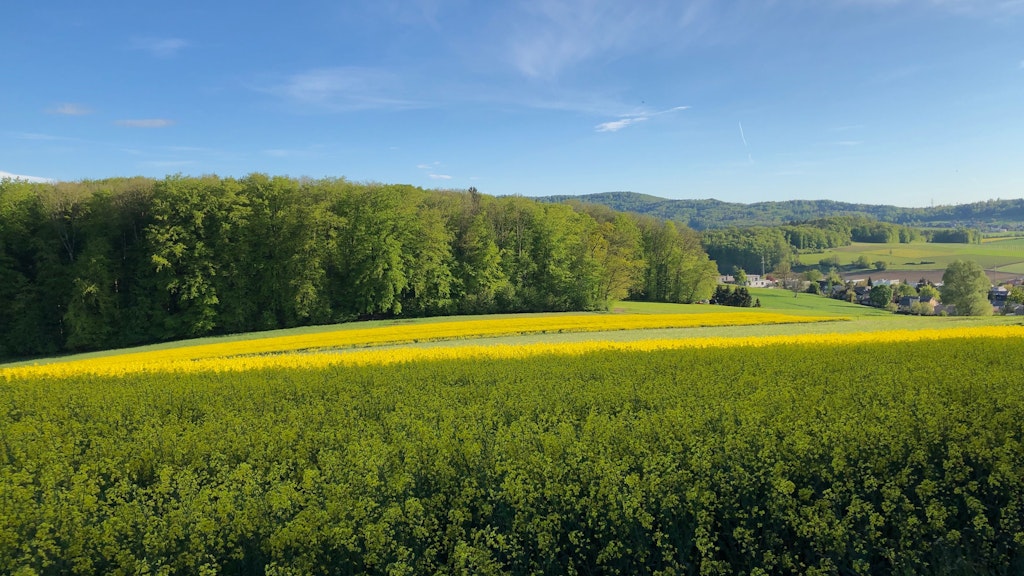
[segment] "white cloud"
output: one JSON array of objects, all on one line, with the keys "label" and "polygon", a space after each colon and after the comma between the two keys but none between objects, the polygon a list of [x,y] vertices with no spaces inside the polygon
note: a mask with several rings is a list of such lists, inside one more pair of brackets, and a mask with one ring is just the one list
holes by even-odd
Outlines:
[{"label": "white cloud", "polygon": [[616,132],[637,123],[646,121],[652,118],[678,111],[688,110],[690,106],[677,106],[665,110],[627,115],[618,120],[601,123],[594,127],[596,132]]},{"label": "white cloud", "polygon": [[7,179],[27,181],[27,182],[42,183],[52,182],[53,179],[41,177],[15,174],[4,171],[0,171],[0,180]]},{"label": "white cloud", "polygon": [[599,124],[594,128],[598,132],[616,132],[635,123],[648,120],[648,117],[634,117],[632,118],[624,118],[616,121],[612,121]]},{"label": "white cloud", "polygon": [[93,110],[78,104],[70,103],[63,103],[48,111],[52,114],[74,116],[87,115],[93,113]]},{"label": "white cloud", "polygon": [[190,45],[189,41],[177,38],[137,38],[131,43],[134,49],[148,52],[157,57],[164,58],[172,57],[182,50]]},{"label": "white cloud", "polygon": [[435,171],[443,166],[440,160],[428,163],[421,163],[416,166],[417,169],[427,171],[427,177],[434,180],[450,180],[454,177],[450,176],[452,175],[439,173]]},{"label": "white cloud", "polygon": [[118,125],[133,128],[163,128],[173,125],[175,122],[169,119],[127,119],[125,120],[119,120],[115,122]]},{"label": "white cloud", "polygon": [[401,82],[397,75],[380,69],[353,67],[341,67],[313,70],[297,74],[288,78],[281,84],[266,91],[285,98],[297,104],[337,112],[355,111],[377,109],[393,109],[404,110],[424,107],[423,103],[400,96]]},{"label": "white cloud", "polygon": [[508,60],[523,74],[530,77],[550,78],[573,66],[598,57],[609,56],[613,57],[632,52],[642,52],[654,47],[678,44],[687,40],[686,29],[703,20],[707,7],[715,4],[706,0],[679,2],[672,0],[646,0],[642,2],[623,2],[619,0],[521,0],[514,11],[502,20],[512,22],[507,42]]}]

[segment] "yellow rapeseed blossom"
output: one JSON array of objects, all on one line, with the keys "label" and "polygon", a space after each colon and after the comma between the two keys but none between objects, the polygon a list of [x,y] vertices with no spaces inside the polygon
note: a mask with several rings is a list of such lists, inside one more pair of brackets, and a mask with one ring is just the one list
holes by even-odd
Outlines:
[{"label": "yellow rapeseed blossom", "polygon": [[477,320],[454,319],[435,322],[404,324],[366,328],[347,328],[319,333],[261,338],[191,346],[182,346],[161,350],[120,354],[101,358],[54,363],[36,370],[0,369],[0,375],[28,373],[48,374],[115,373],[119,370],[133,370],[127,367],[145,365],[149,371],[154,367],[195,360],[285,353],[290,352],[328,350],[449,340],[550,333],[612,331],[817,322],[843,320],[848,318],[799,316],[769,312],[729,309],[717,309],[713,312],[685,314],[568,314],[549,316],[498,316]]},{"label": "yellow rapeseed blossom", "polygon": [[735,347],[758,347],[788,344],[834,346],[867,343],[894,343],[962,338],[1024,338],[1024,326],[987,326],[916,330],[898,330],[841,334],[810,334],[792,335],[634,340],[624,342],[601,340],[566,343],[539,343],[519,345],[496,344],[414,348],[353,350],[326,352],[303,352],[225,356],[190,354],[174,355],[175,350],[134,355],[124,355],[92,360],[15,368],[0,370],[0,375],[8,379],[39,377],[60,378],[83,374],[91,374],[115,376],[139,372],[237,372],[270,368],[315,368],[340,365],[345,366],[379,365],[419,361],[529,358],[544,355],[576,355],[602,351],[645,351]]}]

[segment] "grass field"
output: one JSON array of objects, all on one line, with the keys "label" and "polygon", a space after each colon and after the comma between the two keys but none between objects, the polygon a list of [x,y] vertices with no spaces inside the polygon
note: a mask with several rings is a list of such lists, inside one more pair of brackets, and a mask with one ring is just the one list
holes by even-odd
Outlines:
[{"label": "grass field", "polygon": [[[948,264],[957,259],[977,261],[985,270],[1015,274],[1024,274],[1024,238],[998,238],[978,244],[937,244],[933,243],[885,244],[856,243],[820,253],[801,254],[799,260],[801,264],[809,266],[817,265],[821,259],[836,257],[844,268],[844,274],[861,276],[869,274],[895,276],[905,275],[915,282],[922,273],[944,270]],[[851,269],[850,263],[862,256],[866,257],[870,262],[883,261],[888,266],[885,271]]]}]

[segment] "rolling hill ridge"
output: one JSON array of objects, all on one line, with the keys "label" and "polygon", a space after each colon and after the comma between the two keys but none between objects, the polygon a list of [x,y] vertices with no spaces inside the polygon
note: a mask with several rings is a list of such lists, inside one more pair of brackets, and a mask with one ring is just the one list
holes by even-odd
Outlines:
[{"label": "rolling hill ridge", "polygon": [[1024,199],[991,200],[967,204],[912,208],[883,205],[858,204],[828,200],[799,200],[760,202],[748,204],[726,202],[713,199],[668,199],[633,192],[619,191],[574,196],[564,195],[542,197],[537,200],[548,202],[576,201],[604,205],[616,210],[641,213],[681,222],[696,230],[701,230],[734,226],[771,226],[832,216],[863,215],[885,222],[925,227],[952,227],[963,226],[987,229],[999,228],[1024,229]]}]

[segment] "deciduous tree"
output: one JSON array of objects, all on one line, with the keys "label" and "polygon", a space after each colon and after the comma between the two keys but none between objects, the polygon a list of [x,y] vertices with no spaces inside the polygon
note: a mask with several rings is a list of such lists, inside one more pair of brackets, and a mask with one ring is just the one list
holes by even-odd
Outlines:
[{"label": "deciduous tree", "polygon": [[955,305],[956,314],[962,316],[984,316],[993,314],[993,308],[987,297],[991,284],[983,269],[976,261],[956,260],[948,265],[943,275],[943,285],[941,289],[942,303]]}]

